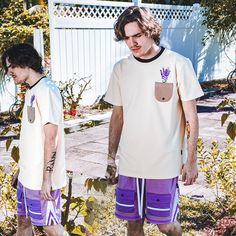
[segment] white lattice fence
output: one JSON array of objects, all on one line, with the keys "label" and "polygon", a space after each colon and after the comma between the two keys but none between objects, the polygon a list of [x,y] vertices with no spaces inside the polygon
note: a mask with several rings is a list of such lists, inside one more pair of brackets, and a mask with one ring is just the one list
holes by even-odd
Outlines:
[{"label": "white lattice fence", "polygon": [[[113,26],[115,21],[122,12],[129,6],[134,5],[134,3],[100,1],[76,0],[51,0],[49,2],[51,41],[52,69],[52,75],[54,80],[63,81],[67,80],[77,75],[82,77],[92,75],[92,90],[86,94],[85,103],[90,103],[95,100],[97,96],[105,92],[113,65],[117,61],[122,57],[128,54],[129,52],[124,43],[118,43],[114,42]],[[169,48],[175,47],[173,42],[178,44],[178,51],[183,53],[186,46],[185,42],[181,42],[183,35],[188,35],[188,39],[193,42],[194,40],[194,28],[196,24],[193,18],[193,7],[185,6],[173,6],[149,4],[142,4],[142,6],[150,8],[151,11],[160,22],[163,28],[163,36],[162,44]],[[188,57],[195,61],[193,53],[194,49],[190,46],[188,51]],[[171,43],[174,33],[175,35],[175,40]],[[189,23],[186,25],[186,20]]]}]

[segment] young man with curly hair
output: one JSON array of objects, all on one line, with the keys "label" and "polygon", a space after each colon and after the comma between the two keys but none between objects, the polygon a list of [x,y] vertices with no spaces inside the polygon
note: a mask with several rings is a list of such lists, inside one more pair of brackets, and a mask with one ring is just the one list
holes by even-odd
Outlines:
[{"label": "young man with curly hair", "polygon": [[105,100],[114,105],[109,128],[109,138],[107,176],[111,183],[116,184],[116,165],[115,160],[119,147],[119,172],[116,193],[116,205],[115,216],[128,221],[128,236],[144,236],[143,226],[144,219],[151,223],[157,224],[161,232],[167,235],[177,236],[182,235],[182,230],[177,218],[179,210],[178,205],[179,196],[178,177],[181,173],[186,186],[194,183],[198,175],[196,149],[198,134],[198,120],[195,99],[204,95],[197,79],[190,60],[178,54],[159,45],[161,28],[151,13],[145,8],[133,6],[126,9],[119,17],[114,26],[116,41],[124,40],[131,52],[129,56],[116,63],[113,70],[106,95]]},{"label": "young man with curly hair", "polygon": [[66,236],[68,234],[60,223],[61,218],[60,189],[66,185],[65,157],[64,142],[63,113],[62,99],[59,90],[52,80],[43,75],[42,60],[37,51],[29,44],[22,43],[13,45],[4,52],[2,56],[2,64],[7,74],[14,80],[15,84],[27,83],[30,86],[25,95],[25,101],[22,118],[19,149],[20,147],[19,171],[17,189],[17,211],[18,219],[17,236],[32,236],[32,224],[38,226],[43,226],[46,233],[50,236]]}]

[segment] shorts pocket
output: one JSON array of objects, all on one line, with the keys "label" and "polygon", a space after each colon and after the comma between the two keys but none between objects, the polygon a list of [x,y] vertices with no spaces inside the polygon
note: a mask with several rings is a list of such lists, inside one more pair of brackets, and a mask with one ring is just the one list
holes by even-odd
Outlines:
[{"label": "shorts pocket", "polygon": [[123,213],[130,213],[134,212],[134,203],[135,191],[130,190],[126,190],[118,188],[116,190],[116,210]]},{"label": "shorts pocket", "polygon": [[169,83],[155,82],[155,97],[157,101],[162,102],[168,102],[171,98],[173,94],[173,83]]},{"label": "shorts pocket", "polygon": [[171,209],[170,208],[171,198],[171,194],[163,194],[147,193],[147,198],[146,202],[147,206],[147,214],[160,217],[166,217],[170,216]]},{"label": "shorts pocket", "polygon": [[35,200],[27,199],[27,204],[29,215],[33,218],[31,219],[35,219],[39,220],[43,219],[41,209],[41,202],[39,200]]}]

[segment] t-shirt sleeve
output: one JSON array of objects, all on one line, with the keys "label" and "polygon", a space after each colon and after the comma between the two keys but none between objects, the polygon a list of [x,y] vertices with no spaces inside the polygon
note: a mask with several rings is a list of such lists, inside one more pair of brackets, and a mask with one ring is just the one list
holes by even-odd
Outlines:
[{"label": "t-shirt sleeve", "polygon": [[188,101],[203,96],[204,94],[201,87],[199,82],[197,78],[191,62],[189,59],[185,58],[181,60],[181,64],[177,67],[177,79],[179,94],[182,101]]},{"label": "t-shirt sleeve", "polygon": [[42,88],[41,89],[36,96],[36,100],[41,117],[42,123],[44,125],[48,123],[53,123],[51,124],[59,125],[62,117],[63,108],[62,103],[62,99],[58,88],[53,83],[49,85]]},{"label": "t-shirt sleeve", "polygon": [[106,92],[104,100],[109,103],[116,106],[122,106],[122,100],[120,87],[120,83],[118,74],[116,68],[116,66],[114,66],[110,79],[107,91]]}]

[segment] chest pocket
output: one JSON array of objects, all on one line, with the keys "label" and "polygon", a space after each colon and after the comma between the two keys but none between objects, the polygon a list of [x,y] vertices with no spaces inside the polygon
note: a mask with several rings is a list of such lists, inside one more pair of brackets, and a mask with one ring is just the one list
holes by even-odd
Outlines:
[{"label": "chest pocket", "polygon": [[155,96],[156,100],[160,102],[168,102],[171,98],[173,94],[173,83],[167,83],[159,82],[155,82],[155,90],[154,88]]},{"label": "chest pocket", "polygon": [[27,115],[29,123],[33,123],[35,120],[35,107],[29,106],[27,106]]}]

